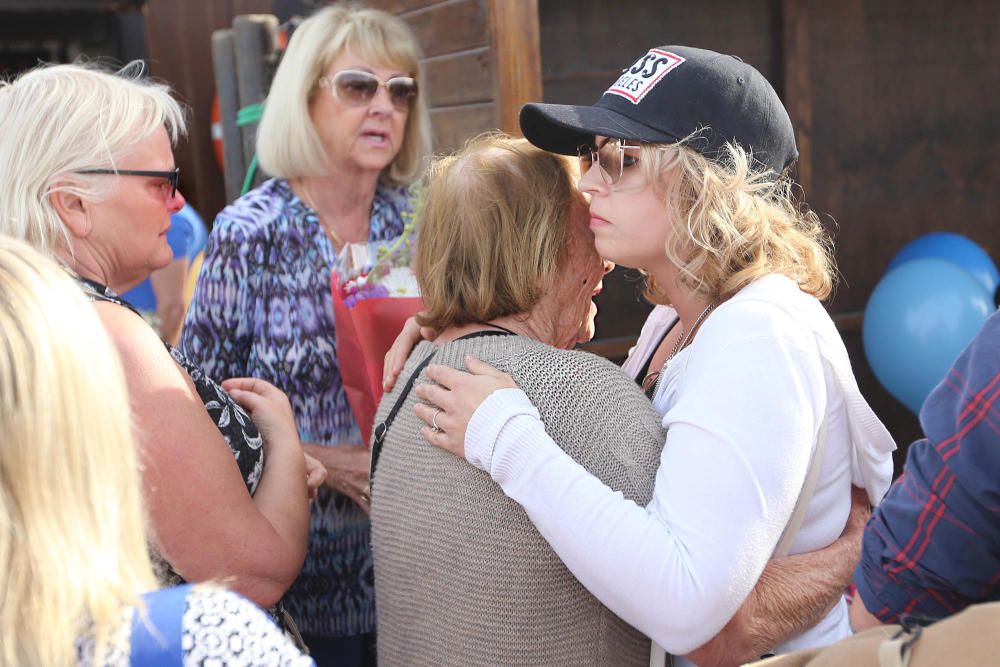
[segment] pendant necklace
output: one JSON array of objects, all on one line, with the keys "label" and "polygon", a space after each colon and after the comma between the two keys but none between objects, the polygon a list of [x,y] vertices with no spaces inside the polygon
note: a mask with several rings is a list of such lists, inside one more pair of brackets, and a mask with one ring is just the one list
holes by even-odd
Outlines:
[{"label": "pendant necklace", "polygon": [[660,385],[665,374],[668,363],[686,346],[700,325],[704,320],[714,309],[719,301],[712,301],[702,312],[695,321],[693,325],[677,339],[670,352],[666,358],[653,386],[653,391],[652,395],[655,397],[659,390]]}]

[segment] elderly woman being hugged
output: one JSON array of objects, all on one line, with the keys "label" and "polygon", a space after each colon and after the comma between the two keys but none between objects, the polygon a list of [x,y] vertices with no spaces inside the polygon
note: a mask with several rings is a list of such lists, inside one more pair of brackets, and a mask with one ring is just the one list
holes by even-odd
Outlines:
[{"label": "elderly woman being hugged", "polygon": [[483,473],[424,443],[412,406],[418,401],[411,383],[425,381],[421,370],[429,362],[462,368],[463,358],[471,353],[511,372],[531,396],[550,429],[570,445],[568,455],[629,499],[643,504],[649,499],[663,436],[656,413],[637,386],[607,360],[569,348],[593,336],[594,297],[609,266],[595,253],[584,199],[574,186],[575,164],[536,148],[524,141],[489,135],[436,164],[431,173],[421,220],[416,269],[426,309],[420,322],[441,332],[433,342],[423,342],[414,349],[395,389],[384,397],[376,419],[387,423],[384,440],[373,447],[372,516],[381,665],[543,664],[548,665],[648,665],[649,642],[595,599],[573,576],[532,525],[528,515]]},{"label": "elderly woman being hugged", "polygon": [[408,202],[407,185],[417,177],[429,148],[428,114],[418,91],[419,47],[404,22],[381,11],[333,6],[322,9],[298,26],[275,76],[257,134],[259,163],[273,178],[234,202],[217,216],[182,334],[182,349],[211,373],[224,376],[258,376],[275,384],[289,395],[298,431],[307,451],[325,464],[330,476],[313,507],[309,550],[304,568],[286,600],[315,655],[345,656],[360,650],[358,637],[374,630],[375,617],[366,494],[369,455],[348,405],[337,364],[329,278],[344,244],[389,239],[402,233]]}]

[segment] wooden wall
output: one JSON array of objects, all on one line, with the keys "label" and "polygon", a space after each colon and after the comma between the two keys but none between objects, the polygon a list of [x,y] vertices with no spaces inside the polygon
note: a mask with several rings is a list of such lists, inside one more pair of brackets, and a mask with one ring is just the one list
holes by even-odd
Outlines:
[{"label": "wooden wall", "polygon": [[[799,178],[811,206],[823,214],[835,236],[842,279],[829,308],[842,330],[864,392],[901,443],[918,434],[917,419],[879,387],[867,365],[860,343],[860,312],[892,255],[910,239],[938,229],[964,233],[996,256],[1000,247],[998,132],[1000,42],[992,34],[1000,21],[1000,5],[989,0],[949,3],[939,0],[844,0],[838,4],[810,0],[677,0],[669,3],[617,0],[612,15],[603,0],[369,0],[369,4],[400,15],[414,29],[425,51],[423,88],[431,107],[438,151],[452,150],[473,134],[496,126],[516,133],[516,112],[523,102],[541,99],[562,103],[593,103],[624,66],[653,45],[690,44],[738,55],[761,70],[782,96],[796,125],[800,154]],[[146,12],[147,45],[154,73],[171,82],[192,110],[191,140],[177,151],[187,195],[209,219],[223,205],[222,178],[211,155],[208,112],[213,89],[209,35],[240,13],[306,11],[323,2],[312,0],[149,0]],[[599,334],[592,350],[619,357],[639,329],[648,308],[637,295],[637,276],[616,270],[600,299]]]},{"label": "wooden wall", "polygon": [[536,0],[370,0],[365,4],[399,15],[413,29],[424,52],[424,88],[431,111],[436,152],[447,152],[459,147],[470,137],[489,129],[500,128],[517,133],[516,115],[522,103],[540,98],[541,89],[537,10]]},{"label": "wooden wall", "polygon": [[[836,4],[814,0],[677,0],[670,3],[618,0],[612,21],[602,0],[544,0],[540,5],[543,92],[546,102],[593,104],[622,68],[652,46],[684,43],[738,55],[761,70],[783,98],[795,124],[800,152],[799,178],[811,207],[824,214],[835,237],[841,282],[829,308],[844,335],[862,390],[902,445],[920,434],[916,417],[888,395],[871,374],[861,347],[859,315],[892,256],[907,242],[930,231],[949,230],[965,234],[1000,259],[1000,138],[996,120],[1000,115],[1000,40],[995,39],[995,27],[1000,24],[1000,5],[989,0],[966,0],[960,3],[923,0],[845,0]],[[605,350],[621,350],[618,338],[635,335],[648,308],[635,299],[635,284],[618,272],[601,296],[598,332],[619,345],[605,345]]]}]

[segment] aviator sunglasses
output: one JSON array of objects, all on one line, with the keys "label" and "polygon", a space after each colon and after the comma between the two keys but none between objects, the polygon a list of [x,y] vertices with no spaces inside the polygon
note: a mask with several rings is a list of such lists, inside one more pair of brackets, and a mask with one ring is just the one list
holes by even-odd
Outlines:
[{"label": "aviator sunglasses", "polygon": [[596,162],[598,164],[600,173],[606,184],[614,185],[619,182],[625,170],[637,164],[639,160],[638,156],[627,154],[626,150],[640,150],[641,146],[636,143],[628,143],[624,140],[618,139],[610,139],[597,149],[589,145],[585,144],[578,146],[577,153],[580,160],[582,174],[587,173]]},{"label": "aviator sunglasses", "polygon": [[395,108],[401,111],[409,110],[412,100],[418,95],[418,85],[415,78],[407,76],[395,76],[384,82],[371,73],[360,70],[343,70],[331,77],[321,77],[316,84],[320,87],[327,88],[341,101],[352,106],[365,106],[371,102],[380,87],[385,87]]},{"label": "aviator sunglasses", "polygon": [[83,170],[74,172],[80,174],[115,175],[132,176],[139,176],[164,179],[170,187],[170,199],[176,196],[179,180],[179,174],[180,168],[177,167],[169,171],[139,170],[113,169],[95,169]]}]

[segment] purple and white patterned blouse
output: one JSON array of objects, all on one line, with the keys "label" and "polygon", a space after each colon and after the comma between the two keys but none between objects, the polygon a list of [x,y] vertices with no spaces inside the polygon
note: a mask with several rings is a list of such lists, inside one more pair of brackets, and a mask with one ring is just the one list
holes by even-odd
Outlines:
[{"label": "purple and white patterned blouse", "polygon": [[[301,201],[283,179],[271,179],[225,208],[215,220],[182,334],[181,349],[213,378],[252,376],[270,381],[288,394],[302,441],[332,446],[362,442],[345,394],[337,365],[330,282],[337,256],[314,211]],[[325,636],[346,636],[373,631],[375,619],[369,517],[351,500],[324,487],[313,505],[309,548],[303,571],[283,600],[303,633]],[[378,186],[373,202],[370,241],[390,239],[401,234],[409,204],[407,189]]]}]

